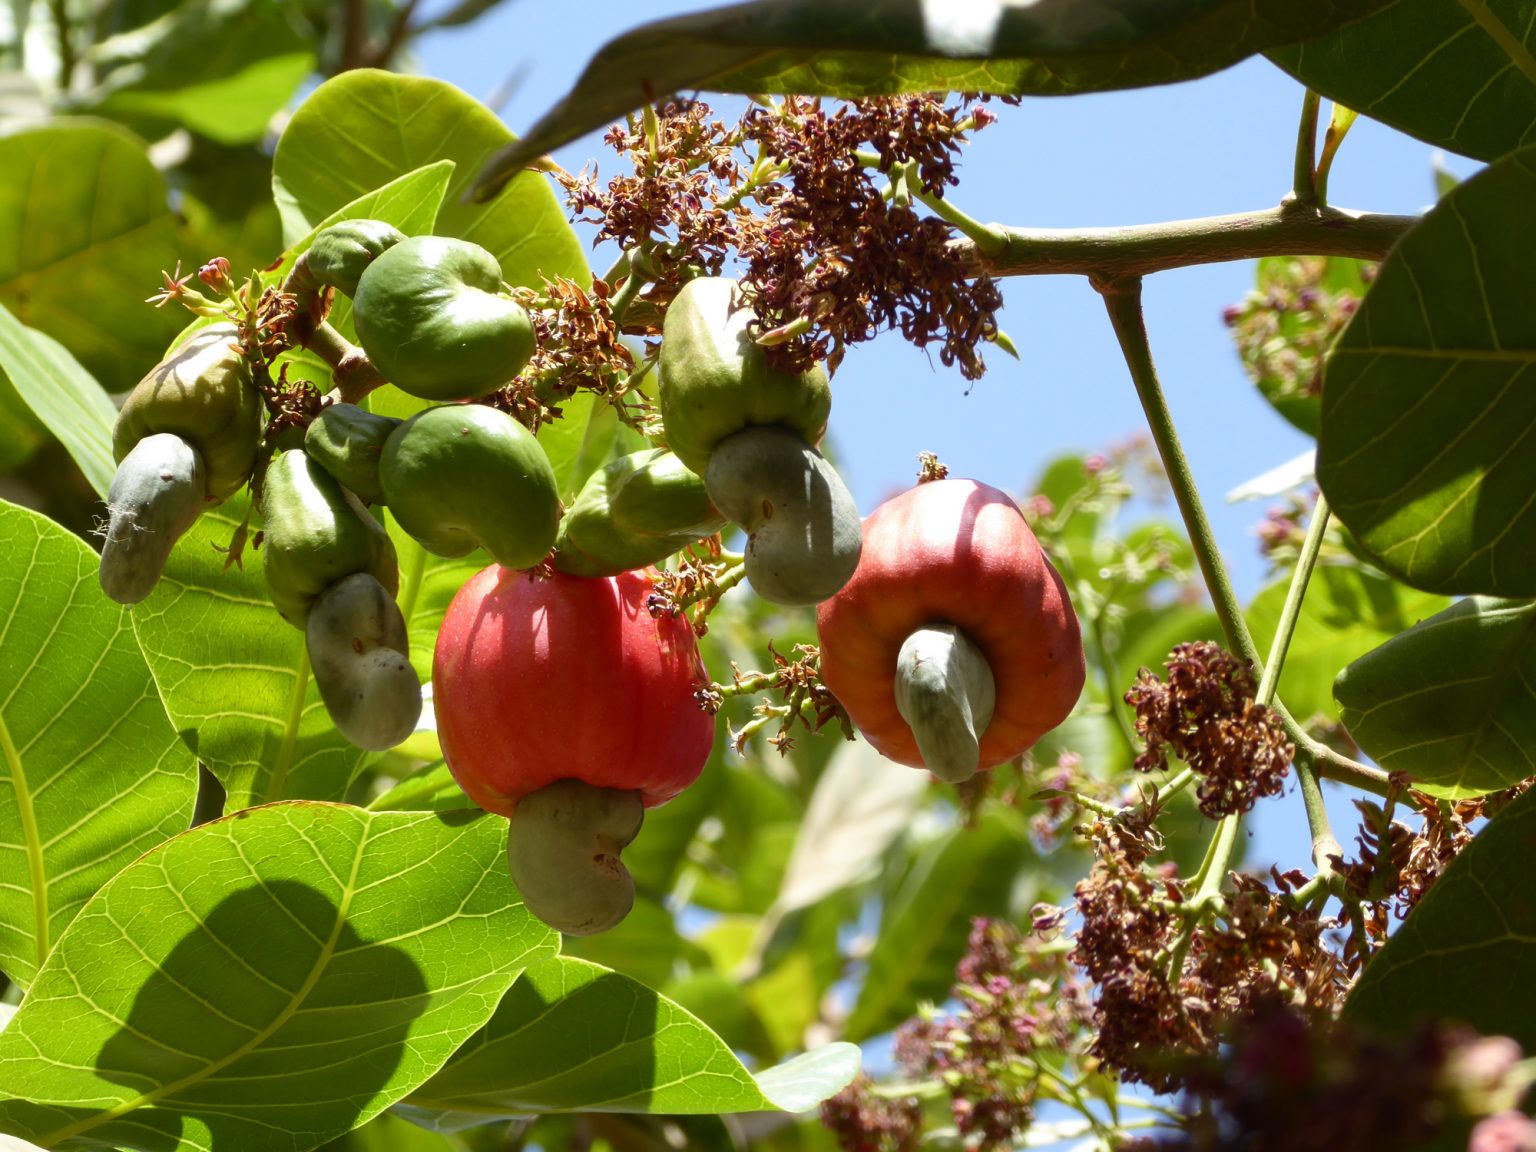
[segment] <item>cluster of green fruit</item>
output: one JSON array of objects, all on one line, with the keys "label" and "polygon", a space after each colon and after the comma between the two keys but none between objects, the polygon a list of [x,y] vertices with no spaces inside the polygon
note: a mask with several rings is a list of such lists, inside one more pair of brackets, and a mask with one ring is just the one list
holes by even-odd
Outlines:
[{"label": "cluster of green fruit", "polygon": [[566,510],[541,445],[515,418],[477,401],[513,380],[534,353],[533,325],[502,283],[494,256],[468,242],[428,236],[408,238],[379,221],[348,221],[321,233],[297,269],[301,286],[350,295],[358,338],[371,364],[392,386],[435,405],[402,421],[339,402],[324,405],[296,442],[262,462],[262,404],[236,324],[198,328],[128,396],[113,436],[119,468],[111,489],[100,582],[112,598],[131,605],[153,590],[176,540],[200,513],[252,481],[263,519],[262,564],[272,600],[283,618],[303,630],[318,689],[339,731],[363,749],[392,748],[416,728],[423,696],[409,661],[394,545],[371,508],[384,507],[429,553],[461,558],[482,547],[494,562],[460,589],[440,628],[433,668],[437,729],[447,764],[472,800],[511,819],[510,870],[531,910],[566,933],[601,932],[627,915],[635,889],[618,855],[639,830],[644,809],[672,798],[703,771],[715,726],[696,698],[708,681],[687,619],[650,613],[651,566],[733,522],[746,531],[745,576],[762,598],[785,605],[819,605],[823,677],[870,740],[887,755],[956,781],[1019,753],[1069,712],[1082,685],[1083,659],[1072,607],[1017,508],[1003,493],[964,480],[928,483],[881,508],[862,526],[849,490],[817,449],[831,410],[826,373],[776,371],[752,336],[752,315],[732,280],[701,277],[681,289],[664,316],[659,398],[667,445],[621,457],[595,473]]}]

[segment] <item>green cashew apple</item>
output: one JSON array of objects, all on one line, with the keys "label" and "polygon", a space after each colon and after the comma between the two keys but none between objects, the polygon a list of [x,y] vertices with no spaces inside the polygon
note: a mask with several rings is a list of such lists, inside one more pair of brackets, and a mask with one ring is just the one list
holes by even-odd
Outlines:
[{"label": "green cashew apple", "polygon": [[263,402],[252,382],[250,368],[239,348],[239,330],[234,324],[220,323],[196,330],[182,346],[171,353],[137,384],[125,401],[113,428],[113,449],[118,468],[107,496],[109,521],[99,576],[104,593],[119,603],[134,604],[148,596],[162,574],[172,548],[204,508],[220,503],[248,481],[261,436]]},{"label": "green cashew apple", "polygon": [[314,601],[334,583],[354,573],[369,572],[393,595],[398,589],[398,568],[394,547],[386,531],[350,493],[302,451],[284,451],[272,459],[262,484],[263,566],[271,598],[281,615],[292,624],[303,629]]},{"label": "green cashew apple", "polygon": [[171,433],[158,433],[141,439],[119,465],[108,492],[109,521],[98,571],[100,584],[110,599],[122,604],[138,603],[150,594],[164,570],[172,548],[206,506],[204,470],[200,454],[187,441]]},{"label": "green cashew apple", "polygon": [[659,401],[669,447],[687,466],[703,476],[716,444],[749,425],[783,425],[796,431],[805,442],[815,447],[824,435],[832,403],[827,375],[820,366],[795,374],[769,368],[763,348],[754,342],[750,329],[754,316],[741,297],[735,280],[705,276],[686,283],[671,303],[665,315],[659,367]]},{"label": "green cashew apple", "polygon": [[314,602],[305,625],[306,644],[311,668],[326,709],[338,730],[355,746],[378,752],[398,745],[414,731],[422,708],[422,690],[408,658],[409,647],[405,621],[392,595],[371,573],[357,572],[327,587]]},{"label": "green cashew apple", "polygon": [[781,426],[761,426],[737,431],[715,447],[704,480],[714,504],[747,532],[746,575],[754,590],[766,600],[785,605],[810,605],[829,598],[845,584],[858,566],[861,548],[861,523],[855,502],[833,466],[793,430]]},{"label": "green cashew apple", "polygon": [[620,923],[633,907],[636,885],[621,859],[621,851],[632,842],[643,824],[644,806],[640,791],[597,787],[569,777],[550,784],[523,798],[511,816],[508,854],[511,876],[530,911],[545,923],[565,934],[583,936],[604,932]]},{"label": "green cashew apple", "polygon": [[113,452],[120,464],[143,438],[158,433],[173,433],[196,448],[203,462],[206,502],[219,504],[245,484],[253,468],[260,440],[263,402],[252,382],[250,367],[239,348],[239,330],[233,323],[218,323],[198,330],[136,385],[125,401],[113,428]]},{"label": "green cashew apple", "polygon": [[394,245],[371,262],[361,275],[354,298],[353,320],[360,343],[374,366],[395,386],[416,397],[437,402],[481,397],[512,380],[530,360],[535,346],[533,328],[527,313],[503,292],[502,272],[494,255],[477,245],[447,237],[417,236]]},{"label": "green cashew apple", "polygon": [[553,562],[558,569],[578,576],[608,576],[653,565],[690,544],[720,530],[727,521],[712,504],[702,479],[666,449],[649,449],[619,458],[593,474],[561,520]]},{"label": "green cashew apple", "polygon": [[379,466],[384,444],[388,438],[403,422],[399,419],[373,414],[353,404],[337,403],[326,406],[309,424],[304,440],[304,451],[348,490],[371,505],[384,503],[383,491],[379,481]]},{"label": "green cashew apple", "polygon": [[382,254],[407,238],[397,228],[385,222],[367,219],[354,219],[339,222],[321,231],[302,258],[310,277],[320,284],[332,287],[348,297],[355,296],[362,273]]},{"label": "green cashew apple", "polygon": [[479,404],[435,406],[406,420],[386,441],[380,461],[379,479],[386,501],[402,528],[433,554],[456,559],[482,546],[502,567],[522,569],[541,563],[555,542],[561,511],[556,478],[544,450],[522,424],[500,411]]}]

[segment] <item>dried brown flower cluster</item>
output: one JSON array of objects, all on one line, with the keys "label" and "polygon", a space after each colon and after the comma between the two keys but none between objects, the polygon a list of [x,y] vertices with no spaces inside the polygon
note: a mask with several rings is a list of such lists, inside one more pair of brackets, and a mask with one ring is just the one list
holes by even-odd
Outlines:
[{"label": "dried brown flower cluster", "polygon": [[1139,771],[1165,770],[1170,752],[1184,761],[1201,777],[1197,791],[1201,811],[1213,818],[1249,810],[1259,797],[1280,793],[1294,750],[1275,711],[1254,702],[1256,688],[1249,667],[1213,643],[1202,641],[1176,646],[1167,662],[1168,676],[1166,683],[1144,668],[1124,698],[1136,711],[1136,728],[1147,748],[1134,762]]},{"label": "dried brown flower cluster", "polygon": [[630,395],[630,381],[636,367],[633,351],[622,341],[612,315],[609,287],[599,279],[589,288],[563,277],[546,282],[542,300],[529,289],[516,293],[533,323],[536,351],[518,378],[483,401],[508,413],[534,431],[560,416],[559,403],[582,390],[594,391],[622,410],[631,425],[645,422],[649,406]]},{"label": "dried brown flower cluster", "polygon": [[922,1110],[920,1101],[913,1097],[889,1098],[873,1094],[871,1080],[861,1073],[850,1085],[821,1104],[820,1113],[821,1122],[834,1136],[844,1152],[917,1152],[922,1134]]},{"label": "dried brown flower cluster", "polygon": [[719,275],[730,252],[754,244],[760,225],[749,207],[731,195],[744,179],[737,157],[739,130],[713,118],[709,106],[697,101],[671,100],[650,114],[610,128],[603,142],[627,160],[635,174],[618,176],[599,186],[596,169],[576,175],[556,172],[574,216],[599,226],[597,241],[611,240],[638,256],[642,272],[652,283],[648,299],[652,305],[665,305],[690,275]]},{"label": "dried brown flower cluster", "polygon": [[[790,97],[775,107],[752,109],[744,122],[744,135],[784,169],[784,178],[758,195],[769,209],[760,241],[743,250],[749,299],[767,329],[782,328],[806,318],[814,330],[777,346],[776,355],[787,368],[825,360],[834,371],[846,345],[869,340],[880,330],[895,329],[918,348],[938,341],[943,364],[958,364],[965,378],[976,379],[985,371],[977,346],[997,336],[995,313],[1003,301],[995,282],[984,276],[973,280],[943,221],[917,214],[909,200],[916,191],[939,198],[955,182],[954,159],[968,130],[982,127],[993,118],[981,107],[948,106],[940,96],[919,95],[854,101],[827,112],[820,100]],[[856,153],[868,145],[879,155],[879,167],[899,182],[915,180],[917,187],[887,198]]]},{"label": "dried brown flower cluster", "polygon": [[995,338],[1000,294],[991,279],[976,278],[953,246],[950,226],[912,208],[915,193],[938,199],[953,182],[955,158],[967,135],[995,119],[981,104],[948,106],[940,96],[920,95],[869,99],[825,108],[820,100],[790,97],[773,106],[755,107],[734,127],[723,124],[700,102],[672,101],[609,131],[606,140],[634,170],[600,185],[595,172],[557,174],[575,216],[598,225],[598,240],[614,240],[629,253],[614,277],[642,276],[650,286],[624,317],[624,332],[654,334],[661,310],[692,275],[720,275],[733,255],[744,268],[741,277],[772,359],[788,370],[824,360],[835,371],[847,345],[871,339],[878,331],[895,328],[920,347],[938,342],[941,359],[974,379],[984,370],[977,346]]},{"label": "dried brown flower cluster", "polygon": [[1165,1092],[1179,1087],[1190,1055],[1215,1051],[1223,1025],[1276,1001],[1300,1005],[1324,1017],[1338,1010],[1349,984],[1344,966],[1327,945],[1326,933],[1338,925],[1290,896],[1302,876],[1273,874],[1274,890],[1256,877],[1233,876],[1234,894],[1197,907],[1170,863],[1152,867],[1148,861],[1161,847],[1154,804],[1146,804],[1113,818],[1101,818],[1085,828],[1097,857],[1089,876],[1076,887],[1076,905],[1082,921],[1071,958],[1094,982],[1093,1038],[1088,1051],[1125,1078]]},{"label": "dried brown flower cluster", "polygon": [[[1536,777],[1499,793],[1452,802],[1409,789],[1406,780],[1394,777],[1394,792],[1384,803],[1358,798],[1354,802],[1362,817],[1354,858],[1333,857],[1333,866],[1343,877],[1350,895],[1360,908],[1364,939],[1349,938],[1345,955],[1355,968],[1389,937],[1392,916],[1403,920],[1474,838],[1473,824],[1489,817],[1536,782]],[[1396,818],[1399,807],[1405,805],[1419,818],[1418,830]]]}]

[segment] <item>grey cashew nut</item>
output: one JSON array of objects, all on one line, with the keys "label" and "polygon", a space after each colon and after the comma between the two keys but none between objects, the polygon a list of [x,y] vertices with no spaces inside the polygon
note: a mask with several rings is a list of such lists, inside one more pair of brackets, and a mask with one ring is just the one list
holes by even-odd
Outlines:
[{"label": "grey cashew nut", "polygon": [[561,779],[521,798],[510,820],[509,862],[511,875],[529,910],[546,924],[568,935],[594,935],[618,925],[634,905],[635,884],[619,855],[640,831],[644,809],[640,791],[596,787],[575,779]]},{"label": "grey cashew nut", "polygon": [[796,432],[779,424],[749,427],[724,438],[714,449],[705,475],[706,488],[717,509],[747,531],[746,575],[754,590],[766,600],[785,605],[811,605],[826,600],[842,588],[857,567],[861,549],[861,523],[853,497],[832,465]]},{"label": "grey cashew nut", "polygon": [[150,594],[163,572],[174,543],[186,532],[206,505],[204,465],[200,454],[189,442],[172,433],[159,433],[142,438],[119,464],[109,490],[107,506],[110,517],[99,567],[99,583],[108,597],[121,604],[137,604]]},{"label": "grey cashew nut", "polygon": [[356,573],[336,582],[319,595],[309,613],[304,632],[310,664],[323,701],[337,729],[355,746],[377,752],[397,745],[413,733],[422,709],[421,687],[409,660],[406,626],[395,600],[379,581],[369,573]]},{"label": "grey cashew nut", "polygon": [[982,651],[960,630],[948,624],[919,629],[908,637],[899,652],[895,682],[895,696],[898,711],[911,729],[927,769],[941,779],[952,784],[971,779],[980,766],[979,743],[993,715],[996,698],[994,675]]}]

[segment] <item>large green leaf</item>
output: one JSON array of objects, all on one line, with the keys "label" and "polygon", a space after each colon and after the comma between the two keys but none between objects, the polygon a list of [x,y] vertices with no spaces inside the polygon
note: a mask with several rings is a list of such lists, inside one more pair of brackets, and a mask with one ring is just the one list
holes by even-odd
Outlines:
[{"label": "large green leaf", "polygon": [[1530,791],[1499,813],[1451,865],[1363,972],[1346,1005],[1346,1017],[1386,1031],[1402,1031],[1428,1019],[1456,1019],[1485,1034],[1512,1036],[1529,1052],[1536,1048],[1536,935],[1536,870],[1528,865],[1536,851],[1536,791]]},{"label": "large green leaf", "polygon": [[522,907],[504,869],[505,822],[466,814],[374,814],[339,804],[285,803],[243,812],[183,834],[124,870],[84,908],[54,951],[23,1006],[0,1037],[0,1129],[51,1147],[68,1142],[150,1150],[262,1149],[303,1152],[368,1120],[433,1074],[459,1045],[486,1022],[524,965],[554,953],[557,938]]},{"label": "large green leaf", "polygon": [[1530,205],[1536,198],[1535,147],[1510,155],[1454,189],[1399,243],[1330,357],[1325,377],[1317,476],[1335,512],[1382,568],[1412,586],[1448,594],[1536,595],[1536,454],[1536,311],[1527,306],[1532,267],[1536,267],[1536,231],[1530,227]]},{"label": "large green leaf", "polygon": [[1469,597],[1360,657],[1340,673],[1334,688],[1345,724],[1361,747],[1386,769],[1404,772],[1426,791],[1448,797],[1477,795],[1508,787],[1536,774],[1536,604]]},{"label": "large green leaf", "polygon": [[799,93],[850,97],[934,90],[1050,95],[1128,88],[1186,80],[1222,69],[1256,52],[1313,36],[1380,8],[1388,0],[1291,0],[1284,4],[1258,4],[1250,0],[1119,0],[1112,4],[1064,0],[993,0],[967,4],[920,0],[759,0],[649,23],[611,40],[590,61],[573,91],[480,175],[479,190],[492,191],[540,155],[670,93],[700,89],[744,93]]},{"label": "large green leaf", "polygon": [[224,553],[245,513],[245,497],[239,497],[204,515],[175,547],[164,575],[149,598],[132,609],[134,629],[174,723],[189,746],[226,788],[230,809],[278,798],[341,799],[366,756],[335,731],[309,674],[303,634],[280,618],[268,597],[259,552],[247,545],[242,566],[225,567]]},{"label": "large green leaf", "polygon": [[501,1003],[491,1020],[397,1110],[424,1125],[450,1130],[506,1117],[553,1111],[633,1112],[668,1114],[719,1114],[749,1111],[804,1111],[847,1085],[859,1068],[859,1050],[848,1044],[830,1045],[753,1076],[712,1031],[682,1008],[635,981],[589,962],[558,956],[530,968]]},{"label": "large green leaf", "polygon": [[1536,125],[1536,29],[1529,0],[1400,0],[1370,18],[1323,37],[1270,53],[1273,60],[1314,90],[1418,138],[1478,159],[1491,160],[1526,143]]},{"label": "large green leaf", "polygon": [[5,378],[33,415],[63,444],[99,496],[106,498],[115,469],[110,436],[117,411],[97,382],[62,344],[45,334],[22,324],[0,303],[0,378]]},{"label": "large green leaf", "polygon": [[175,124],[222,143],[256,142],[263,136],[273,115],[284,107],[315,64],[310,31],[295,25],[296,7],[263,0],[215,0],[179,5],[159,19],[99,42],[91,52],[97,73],[104,77],[100,86],[82,99],[84,106],[100,115],[140,122],[156,136]]},{"label": "large green leaf", "polygon": [[[1450,604],[1446,598],[1412,590],[1376,572],[1351,565],[1323,565],[1312,571],[1302,611],[1290,640],[1278,692],[1288,709],[1303,722],[1317,715],[1337,719],[1333,696],[1333,682],[1342,667]],[[1290,585],[1289,576],[1262,589],[1249,608],[1246,617],[1260,652],[1269,651]]]},{"label": "large green leaf", "polygon": [[899,1025],[920,1001],[942,1002],[954,982],[954,970],[965,949],[972,917],[1004,914],[1035,902],[1042,866],[1032,853],[1022,819],[1012,809],[989,809],[975,828],[956,828],[925,848],[888,902],[859,996],[845,1026],[844,1036],[857,1042]]},{"label": "large green leaf", "polygon": [[590,277],[579,245],[544,176],[529,175],[515,182],[506,194],[487,205],[465,205],[460,199],[476,173],[497,150],[512,142],[511,133],[489,109],[443,81],[358,69],[327,81],[300,106],[283,133],[274,160],[274,192],[289,240],[300,237],[325,216],[365,192],[424,165],[448,158],[457,166],[433,231],[474,241],[497,255],[508,282],[538,287],[540,274],[587,281]]},{"label": "large green leaf", "polygon": [[121,129],[102,122],[58,120],[0,137],[0,299],[22,322],[57,339],[110,391],[126,390],[152,366],[186,318],[178,309],[151,309],[142,301],[160,286],[161,272],[176,266],[178,225],[168,206],[166,184],[149,159],[141,142]]},{"label": "large green leaf", "polygon": [[80,540],[41,515],[0,502],[0,666],[8,670],[0,687],[0,877],[0,971],[26,989],[51,948],[90,896],[126,863],[189,825],[195,793],[195,766],[168,721],[121,607],[108,601],[97,585],[95,555]]}]

